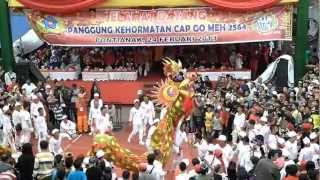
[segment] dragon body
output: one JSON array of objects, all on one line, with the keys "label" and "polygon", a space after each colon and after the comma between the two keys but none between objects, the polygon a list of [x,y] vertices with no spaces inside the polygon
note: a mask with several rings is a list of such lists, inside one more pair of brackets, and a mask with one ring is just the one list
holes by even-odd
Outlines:
[{"label": "dragon body", "polygon": [[[153,96],[158,103],[163,105],[168,109],[163,119],[161,119],[151,139],[151,147],[160,151],[162,155],[160,161],[165,165],[169,159],[172,152],[172,148],[174,140],[174,135],[177,125],[187,112],[184,106],[186,101],[190,101],[193,94],[190,85],[193,81],[193,77],[187,78],[180,82],[176,82],[171,79],[174,77],[181,71],[182,67],[180,62],[178,63],[170,59],[165,59],[164,64],[164,72],[166,76],[166,81],[162,82],[153,92]],[[138,171],[140,164],[146,162],[146,157],[148,152],[138,155],[134,154],[129,150],[121,146],[112,135],[100,134],[94,138],[95,149],[103,149],[105,153],[105,158],[113,162],[118,167],[132,171]]]}]

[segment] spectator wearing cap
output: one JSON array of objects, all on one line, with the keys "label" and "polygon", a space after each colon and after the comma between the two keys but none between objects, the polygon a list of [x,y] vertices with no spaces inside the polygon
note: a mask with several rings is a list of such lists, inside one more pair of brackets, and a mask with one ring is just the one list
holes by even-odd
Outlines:
[{"label": "spectator wearing cap", "polygon": [[67,115],[63,115],[62,119],[63,119],[60,124],[60,134],[62,137],[66,137],[70,140],[76,136],[76,124],[70,120],[68,119]]},{"label": "spectator wearing cap", "polygon": [[51,133],[52,135],[52,136],[49,141],[49,151],[53,153],[54,155],[61,154],[63,153],[62,144],[61,145],[62,141],[62,137],[61,137],[58,129],[53,129]]},{"label": "spectator wearing cap", "polygon": [[140,100],[136,99],[134,101],[134,108],[133,106],[130,110],[129,118],[129,122],[132,123],[132,132],[129,134],[128,141],[130,144],[132,137],[138,133],[139,135],[139,144],[143,145],[144,144],[143,139],[143,133],[145,128],[144,119],[144,113],[141,109],[140,106],[139,101]]},{"label": "spectator wearing cap", "polygon": [[95,107],[96,105],[97,104],[98,104],[98,108],[101,109],[103,105],[103,101],[100,97],[99,93],[94,93],[93,96],[93,98],[90,102],[90,109]]},{"label": "spectator wearing cap", "polygon": [[94,101],[93,106],[94,107],[90,107],[89,114],[89,122],[91,133],[93,134],[97,132],[97,127],[95,126],[96,124],[95,122],[98,117],[99,117],[101,113],[101,109],[100,105],[98,101]]},{"label": "spectator wearing cap", "polygon": [[232,147],[228,144],[226,143],[227,139],[225,135],[220,135],[217,140],[218,142],[217,146],[216,148],[221,150],[223,155],[222,156],[223,162],[224,160],[225,165],[224,167],[226,168],[233,157],[234,154],[233,153]]},{"label": "spectator wearing cap", "polygon": [[39,148],[40,141],[45,140],[47,140],[48,134],[48,129],[46,120],[44,116],[44,109],[40,108],[39,107],[37,116],[33,119],[34,126],[36,134],[36,138],[38,138],[38,151],[40,151],[40,146]]},{"label": "spectator wearing cap", "polygon": [[34,119],[38,116],[39,116],[39,112],[38,110],[39,108],[43,109],[44,114],[43,115],[45,118],[46,114],[45,109],[43,103],[42,103],[37,95],[32,95],[31,100],[32,98],[32,101],[30,105],[30,110],[31,118]]},{"label": "spectator wearing cap", "polygon": [[53,154],[49,151],[48,146],[48,142],[46,141],[41,141],[40,144],[40,151],[35,156],[35,160],[33,176],[34,177],[37,179],[43,178],[45,177],[49,177],[54,169],[54,158]]},{"label": "spectator wearing cap", "polygon": [[311,143],[310,139],[307,137],[305,137],[302,141],[304,145],[304,146],[301,150],[299,154],[298,160],[300,161],[298,162],[305,161],[311,161],[313,160],[313,156],[316,154],[313,147],[311,147],[310,143]]},{"label": "spectator wearing cap", "polygon": [[29,108],[28,103],[24,103],[23,106],[20,111],[20,116],[22,120],[21,123],[22,131],[22,135],[24,138],[24,142],[30,142],[31,137],[31,133],[34,131],[33,124],[31,120],[31,117],[29,112],[28,109]]},{"label": "spectator wearing cap", "polygon": [[13,148],[14,148],[14,127],[12,125],[11,121],[10,110],[8,105],[7,105],[2,108],[3,113],[2,118],[3,137],[3,140],[2,145],[8,146],[8,145]]},{"label": "spectator wearing cap", "polygon": [[284,150],[285,148],[289,153],[289,157],[287,157],[291,160],[296,160],[298,156],[298,148],[297,139],[297,135],[295,131],[289,131],[291,132],[287,132],[289,133],[287,134],[289,139],[288,140],[285,145],[285,146]]}]

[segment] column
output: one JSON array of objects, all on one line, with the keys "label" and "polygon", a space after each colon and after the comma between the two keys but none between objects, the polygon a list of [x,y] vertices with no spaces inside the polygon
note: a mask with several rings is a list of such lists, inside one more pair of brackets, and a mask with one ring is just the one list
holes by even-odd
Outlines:
[{"label": "column", "polygon": [[309,0],[301,0],[298,2],[297,17],[297,21],[296,40],[295,38],[296,43],[294,60],[294,64],[295,78],[294,76],[295,82],[296,82],[303,77],[304,73],[305,73],[306,57],[306,52],[309,48],[308,37],[307,35],[308,31],[308,27],[309,7]]},{"label": "column", "polygon": [[14,62],[13,53],[12,41],[10,24],[10,20],[9,9],[8,5],[7,0],[0,0],[0,32],[1,38],[0,36],[1,50],[2,60],[2,64],[5,70],[5,71],[9,71],[13,69]]}]

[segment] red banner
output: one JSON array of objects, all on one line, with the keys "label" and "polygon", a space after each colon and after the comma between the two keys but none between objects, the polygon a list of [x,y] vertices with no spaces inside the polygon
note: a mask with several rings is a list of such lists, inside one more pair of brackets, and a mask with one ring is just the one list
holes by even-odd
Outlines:
[{"label": "red banner", "polygon": [[101,10],[94,12],[83,12],[68,16],[53,16],[36,12],[29,14],[32,26],[41,39],[51,44],[71,46],[159,46],[182,45],[215,44],[265,41],[276,40],[292,40],[291,29],[292,7],[284,6],[279,6],[261,12],[251,13],[228,13],[211,8],[184,8],[164,9],[148,10],[126,9]]}]

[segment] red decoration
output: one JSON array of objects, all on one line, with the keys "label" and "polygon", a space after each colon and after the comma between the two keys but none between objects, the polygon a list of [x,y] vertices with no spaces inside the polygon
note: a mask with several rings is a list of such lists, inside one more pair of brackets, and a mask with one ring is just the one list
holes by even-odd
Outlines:
[{"label": "red decoration", "polygon": [[185,113],[186,116],[190,115],[192,111],[193,107],[193,102],[192,98],[186,98],[183,104],[183,109]]},{"label": "red decoration", "polygon": [[37,10],[48,13],[61,14],[72,13],[80,11],[86,9],[88,9],[93,6],[97,4],[106,1],[104,0],[17,0],[26,7],[35,10]]},{"label": "red decoration", "polygon": [[262,10],[273,6],[280,2],[280,0],[202,0],[214,6],[216,6],[222,9],[226,9],[226,10],[238,12],[255,11]]}]

